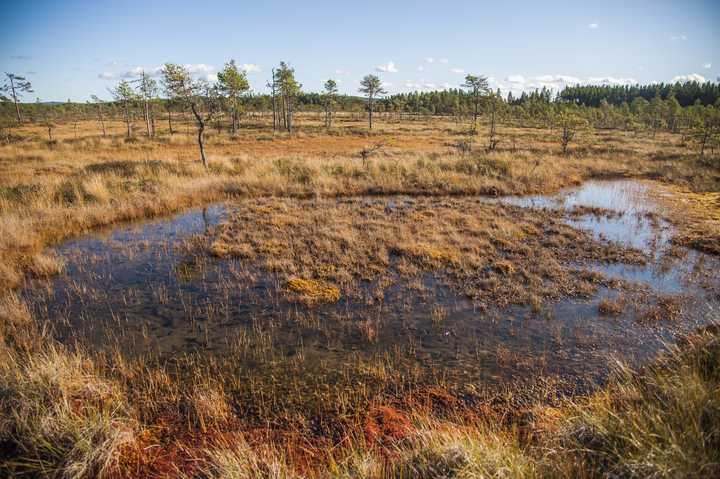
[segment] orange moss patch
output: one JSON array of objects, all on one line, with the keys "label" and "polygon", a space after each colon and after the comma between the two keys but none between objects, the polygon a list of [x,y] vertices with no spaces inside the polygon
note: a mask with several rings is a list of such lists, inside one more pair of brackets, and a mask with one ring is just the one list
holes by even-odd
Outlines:
[{"label": "orange moss patch", "polygon": [[365,420],[364,427],[364,435],[368,443],[386,446],[405,438],[412,432],[412,426],[406,415],[400,411],[390,406],[382,406],[372,409]]}]

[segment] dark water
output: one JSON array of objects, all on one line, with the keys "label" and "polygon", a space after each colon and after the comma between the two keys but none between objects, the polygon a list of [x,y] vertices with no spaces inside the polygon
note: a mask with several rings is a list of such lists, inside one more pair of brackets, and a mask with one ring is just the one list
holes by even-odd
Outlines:
[{"label": "dark water", "polygon": [[[562,209],[570,226],[589,230],[598,238],[645,251],[651,259],[646,265],[604,264],[574,265],[633,283],[630,293],[602,287],[593,297],[561,300],[532,311],[531,307],[483,308],[451,292],[430,276],[423,278],[425,293],[401,286],[387,289],[383,302],[371,304],[349,300],[311,310],[285,301],[279,291],[279,278],[239,261],[216,259],[194,250],[188,239],[214,227],[232,210],[232,205],[217,205],[164,220],[143,223],[77,239],[54,249],[67,260],[66,272],[50,281],[33,283],[24,293],[37,316],[49,323],[63,341],[81,343],[96,349],[116,348],[130,355],[149,355],[167,358],[193,352],[219,355],[238,347],[272,350],[273,361],[299,360],[331,369],[358,358],[388,353],[405,358],[453,383],[494,383],[514,378],[550,375],[566,378],[596,379],[604,376],[615,357],[638,366],[655,355],[664,342],[704,325],[716,316],[718,259],[670,245],[673,229],[649,193],[649,186],[631,181],[591,182],[554,196],[512,197],[496,200],[524,207]],[[675,320],[642,322],[642,310],[669,293],[682,305]],[[622,294],[626,305],[620,316],[602,316],[598,311],[599,301]],[[579,213],[578,207],[602,208],[605,212]],[[390,210],[403,199],[389,198]]]}]

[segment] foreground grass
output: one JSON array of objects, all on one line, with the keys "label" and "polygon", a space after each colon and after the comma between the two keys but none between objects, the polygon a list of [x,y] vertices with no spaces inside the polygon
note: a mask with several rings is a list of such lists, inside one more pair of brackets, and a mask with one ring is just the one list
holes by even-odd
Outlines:
[{"label": "foreground grass", "polygon": [[[4,473],[59,477],[369,477],[714,477],[720,473],[720,331],[712,326],[673,347],[640,373],[621,368],[605,387],[590,396],[554,401],[537,397],[521,406],[483,400],[470,407],[448,408],[450,399],[437,392],[433,401],[387,405],[371,404],[332,442],[319,442],[287,433],[279,436],[245,424],[232,389],[208,375],[191,374],[180,385],[167,370],[128,364],[117,358],[104,362],[100,357],[52,344],[50,339],[35,343],[18,341],[34,326],[19,303],[3,303],[2,320],[15,313],[16,332],[6,329],[0,369],[0,451]],[[7,346],[11,337],[16,346]]]}]

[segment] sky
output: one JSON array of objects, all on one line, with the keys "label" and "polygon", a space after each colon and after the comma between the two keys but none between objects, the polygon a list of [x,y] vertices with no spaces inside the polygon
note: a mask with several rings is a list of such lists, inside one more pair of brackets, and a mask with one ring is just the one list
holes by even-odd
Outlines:
[{"label": "sky", "polygon": [[93,95],[110,99],[109,88],[143,70],[153,73],[166,61],[186,65],[195,76],[211,79],[230,58],[246,69],[253,93],[265,92],[271,68],[282,60],[290,63],[305,91],[320,91],[325,80],[336,79],[342,93],[357,94],[360,78],[369,73],[378,75],[391,93],[459,87],[467,73],[488,76],[492,87],[516,94],[544,86],[560,90],[566,84],[643,83],[689,79],[717,81],[720,76],[720,0],[609,0],[601,2],[515,0],[511,2],[396,0],[355,2],[331,1],[235,1],[38,0],[5,4],[0,22],[0,71],[22,75],[32,82],[35,92],[26,96],[24,101],[86,101]]}]

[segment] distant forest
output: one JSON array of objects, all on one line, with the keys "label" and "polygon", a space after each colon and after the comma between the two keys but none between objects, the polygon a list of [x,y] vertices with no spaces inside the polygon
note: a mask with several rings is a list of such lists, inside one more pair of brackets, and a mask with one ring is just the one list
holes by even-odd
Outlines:
[{"label": "distant forest", "polygon": [[658,95],[664,101],[674,96],[681,106],[685,107],[699,103],[705,106],[716,104],[720,95],[720,84],[711,82],[699,83],[694,81],[683,83],[666,83],[643,85],[607,86],[579,86],[567,87],[559,93],[559,100],[573,102],[587,106],[598,107],[603,99],[612,105],[619,106],[625,103],[629,104],[638,97],[650,101]]}]

